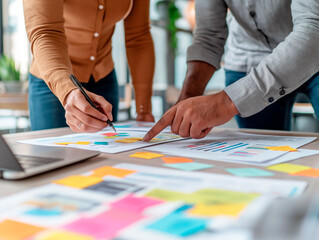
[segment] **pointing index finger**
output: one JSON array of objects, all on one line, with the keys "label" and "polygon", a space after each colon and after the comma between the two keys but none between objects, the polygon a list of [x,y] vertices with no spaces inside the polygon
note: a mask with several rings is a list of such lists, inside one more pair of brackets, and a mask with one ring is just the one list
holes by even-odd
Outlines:
[{"label": "pointing index finger", "polygon": [[149,141],[158,134],[164,129],[171,124],[174,118],[176,112],[176,108],[174,107],[169,110],[164,115],[148,132],[145,136],[144,135],[143,141]]}]

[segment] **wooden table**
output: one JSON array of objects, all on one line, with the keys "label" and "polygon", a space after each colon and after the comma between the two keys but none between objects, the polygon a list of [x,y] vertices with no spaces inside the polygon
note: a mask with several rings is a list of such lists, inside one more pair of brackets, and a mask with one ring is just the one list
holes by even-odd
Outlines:
[{"label": "wooden table", "polygon": [[[99,167],[107,165],[115,165],[121,163],[130,163],[165,168],[163,162],[160,158],[149,160],[128,157],[139,149],[126,152],[117,154],[107,154],[103,153],[97,157],[62,168],[23,180],[12,181],[6,180],[0,180],[0,197],[4,197],[25,190],[38,186],[50,183],[53,180],[76,174],[80,174]],[[6,135],[4,136],[10,145],[18,144],[16,141],[34,138],[59,136],[72,133],[69,128],[56,129],[30,132],[19,133]],[[310,178],[295,176],[291,176],[285,173],[277,172],[273,172],[276,174],[270,178],[283,179],[306,180],[309,184],[305,193],[307,195],[313,195],[319,190],[319,179],[315,178]],[[206,172],[224,174],[230,174],[224,170],[230,167],[249,167],[250,165],[207,160],[195,159],[198,162],[215,164],[215,167],[210,169],[201,170],[202,172]],[[319,137],[319,134],[294,132],[275,131],[253,130],[240,130],[248,133],[295,136],[312,136]],[[316,168],[319,168],[319,155],[312,156],[296,160],[291,162],[297,164],[302,164]],[[310,149],[315,149],[319,150],[319,141],[318,139],[313,142],[303,146],[303,148]],[[219,131],[222,128],[217,128],[213,131]],[[233,128],[233,131],[240,131],[238,130]]]}]

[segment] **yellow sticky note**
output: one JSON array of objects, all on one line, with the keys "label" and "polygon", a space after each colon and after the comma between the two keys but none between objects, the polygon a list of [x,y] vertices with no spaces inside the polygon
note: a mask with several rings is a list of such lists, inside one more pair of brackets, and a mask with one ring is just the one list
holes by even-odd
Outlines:
[{"label": "yellow sticky note", "polygon": [[74,144],[74,142],[61,142],[59,143],[55,143],[53,144],[60,145],[65,145]]},{"label": "yellow sticky note", "polygon": [[80,189],[88,187],[96,184],[104,180],[100,177],[95,176],[91,176],[73,175],[75,176],[70,176],[65,178],[53,181],[54,183],[71,187],[76,188],[80,188]]},{"label": "yellow sticky note", "polygon": [[86,141],[79,141],[74,144],[81,145],[88,145],[92,142]]},{"label": "yellow sticky note", "polygon": [[108,136],[103,138],[107,139],[114,139],[119,137],[117,136]]},{"label": "yellow sticky note", "polygon": [[190,214],[198,216],[203,216],[207,217],[214,216],[223,215],[236,217],[246,206],[246,204],[226,204],[212,205],[198,204],[188,211],[189,215]]},{"label": "yellow sticky note", "polygon": [[294,173],[305,170],[312,168],[307,166],[301,165],[297,165],[293,164],[283,163],[284,164],[279,164],[268,167],[266,168],[268,169],[276,171],[284,172],[289,173]]},{"label": "yellow sticky note", "polygon": [[134,140],[143,141],[143,138],[139,137],[131,137],[129,138],[124,138],[127,139]]},{"label": "yellow sticky note", "polygon": [[163,157],[165,155],[149,152],[137,152],[129,156],[132,157],[146,159],[151,159],[159,157]]},{"label": "yellow sticky note", "polygon": [[15,221],[11,220],[5,220],[1,222],[0,223],[0,239],[3,240],[19,240],[26,239],[39,232],[44,230],[44,228],[28,224]]},{"label": "yellow sticky note", "polygon": [[110,166],[106,166],[94,170],[92,175],[91,176],[99,177],[103,177],[109,175],[118,177],[122,178],[128,175],[136,172],[136,171],[125,169],[115,168]]},{"label": "yellow sticky note", "polygon": [[121,139],[119,140],[115,140],[115,142],[120,143],[134,143],[139,141],[140,140],[136,140],[132,139],[134,140],[130,139]]},{"label": "yellow sticky note", "polygon": [[38,240],[94,240],[94,238],[90,236],[86,235],[79,234],[66,231],[54,230],[52,231],[50,231],[39,234],[36,238]]},{"label": "yellow sticky note", "polygon": [[264,147],[267,149],[274,151],[287,151],[291,152],[298,151],[298,150],[289,146],[275,146],[273,147]]}]

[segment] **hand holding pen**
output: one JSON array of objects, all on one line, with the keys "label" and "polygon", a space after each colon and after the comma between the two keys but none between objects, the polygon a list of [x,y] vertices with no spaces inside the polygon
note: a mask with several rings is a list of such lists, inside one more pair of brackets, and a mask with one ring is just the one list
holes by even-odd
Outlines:
[{"label": "hand holding pen", "polygon": [[108,125],[112,127],[115,132],[115,129],[111,122],[113,120],[112,113],[112,105],[104,99],[104,97],[95,94],[88,91],[84,90],[82,86],[76,78],[72,74],[70,77],[72,81],[78,89],[71,91],[68,95],[64,107],[66,111],[65,118],[66,116],[67,123],[74,132],[95,132],[99,131],[103,129]]}]

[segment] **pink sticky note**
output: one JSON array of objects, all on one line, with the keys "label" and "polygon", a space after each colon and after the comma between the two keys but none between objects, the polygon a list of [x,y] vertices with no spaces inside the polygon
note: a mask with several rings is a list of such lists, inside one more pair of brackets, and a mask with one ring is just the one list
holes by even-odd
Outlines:
[{"label": "pink sticky note", "polygon": [[111,204],[113,207],[129,211],[140,212],[149,207],[163,203],[163,201],[162,201],[148,197],[137,197],[133,195],[129,195]]},{"label": "pink sticky note", "polygon": [[109,210],[94,217],[86,218],[82,218],[75,221],[65,226],[64,228],[73,232],[83,234],[89,235],[98,239],[113,238],[117,235],[117,233],[126,227],[142,219],[143,215],[137,212],[128,212],[125,210],[114,208]]},{"label": "pink sticky note", "polygon": [[112,132],[108,133],[104,133],[101,135],[110,136],[115,136],[119,134],[120,133],[115,133]]}]

